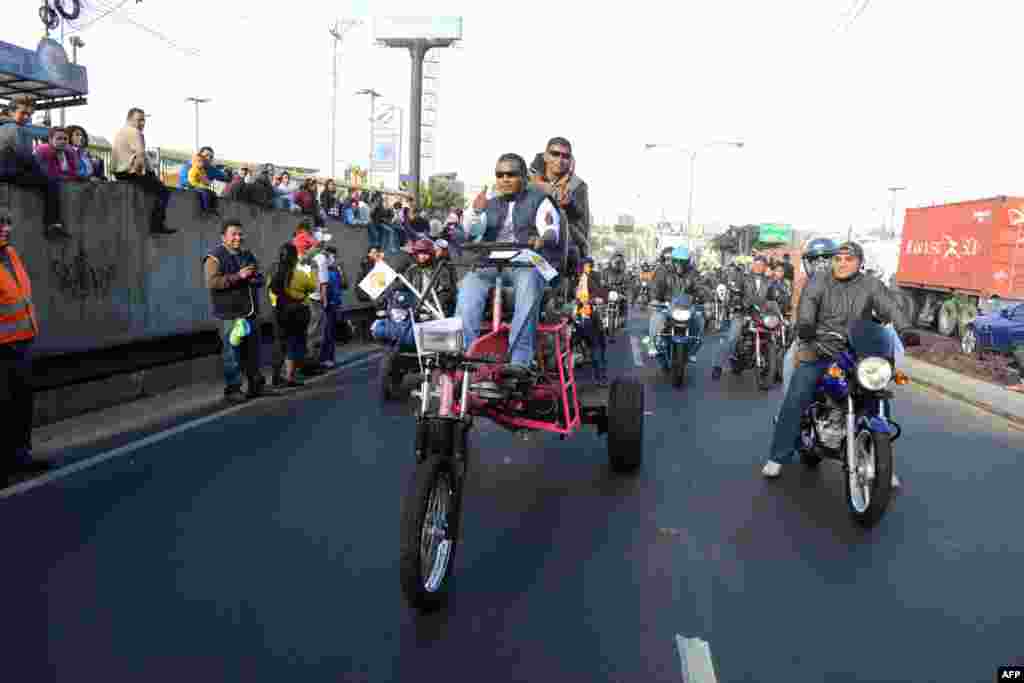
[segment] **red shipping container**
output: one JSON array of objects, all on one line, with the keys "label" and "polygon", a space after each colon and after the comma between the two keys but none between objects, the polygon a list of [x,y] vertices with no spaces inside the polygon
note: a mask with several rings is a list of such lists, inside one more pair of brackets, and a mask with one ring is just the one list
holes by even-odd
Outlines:
[{"label": "red shipping container", "polygon": [[1024,299],[1024,197],[997,197],[989,199],[928,207],[907,209],[896,281],[899,286],[936,291],[961,291],[971,295],[987,298],[993,294],[1012,299]]}]

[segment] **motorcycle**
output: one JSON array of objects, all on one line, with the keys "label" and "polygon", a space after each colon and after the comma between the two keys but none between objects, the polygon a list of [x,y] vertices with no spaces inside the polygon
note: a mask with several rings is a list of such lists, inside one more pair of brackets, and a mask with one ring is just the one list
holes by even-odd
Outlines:
[{"label": "motorcycle", "polygon": [[711,303],[706,308],[707,315],[706,324],[706,330],[712,334],[720,332],[723,327],[723,323],[728,319],[728,310],[729,292],[725,284],[718,284],[715,288]]},{"label": "motorcycle", "polygon": [[695,355],[703,342],[702,333],[690,334],[690,321],[692,316],[700,310],[701,306],[693,303],[689,295],[681,295],[674,298],[671,304],[653,304],[649,307],[667,313],[668,317],[662,332],[653,339],[657,359],[663,370],[671,379],[674,388],[681,388],[685,383],[686,373],[690,357]]},{"label": "motorcycle", "polygon": [[739,375],[746,370],[752,369],[756,371],[757,382],[760,389],[767,391],[774,385],[781,359],[773,337],[775,330],[782,325],[782,317],[777,305],[773,302],[768,302],[763,309],[755,305],[750,307],[746,316],[736,318],[737,323],[743,325],[732,364],[733,374]]},{"label": "motorcycle", "polygon": [[854,521],[865,527],[875,526],[884,514],[892,494],[893,444],[901,435],[901,427],[891,419],[891,383],[902,385],[910,382],[906,374],[895,369],[896,337],[891,331],[873,321],[856,321],[848,328],[848,335],[832,332],[824,338],[837,344],[815,343],[819,356],[833,361],[818,381],[814,401],[802,414],[799,452],[803,464],[814,469],[825,457],[842,462],[849,511]]},{"label": "motorcycle", "polygon": [[641,281],[635,300],[635,303],[645,307],[650,301],[650,287],[648,281]]},{"label": "motorcycle", "polygon": [[602,320],[606,334],[610,337],[622,327],[623,316],[622,305],[622,299],[619,293],[614,290],[608,291],[608,303],[602,305]]},{"label": "motorcycle", "polygon": [[377,312],[378,319],[371,327],[372,338],[383,343],[388,350],[381,363],[378,379],[381,401],[388,402],[398,398],[406,376],[410,374],[421,374],[416,350],[412,319],[415,316],[417,322],[432,320],[435,316],[426,312],[415,314],[416,304],[413,294],[403,288],[389,294],[386,309]]}]

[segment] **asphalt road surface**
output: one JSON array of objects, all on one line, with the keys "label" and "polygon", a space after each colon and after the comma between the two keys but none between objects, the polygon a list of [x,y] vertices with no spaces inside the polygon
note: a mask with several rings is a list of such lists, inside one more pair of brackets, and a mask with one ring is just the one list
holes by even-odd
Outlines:
[{"label": "asphalt road surface", "polygon": [[[400,496],[413,469],[413,422],[406,404],[380,407],[373,384],[375,363],[281,399],[267,399],[30,491],[0,500],[0,535],[4,540],[4,681],[210,681],[681,681],[676,635],[708,641],[719,682],[990,681],[999,665],[1024,663],[1023,541],[1021,528],[1024,434],[978,411],[919,389],[899,388],[896,410],[905,432],[895,451],[904,486],[877,530],[862,532],[848,519],[837,464],[826,462],[818,473],[790,465],[776,482],[759,477],[781,391],[759,392],[751,375],[710,381],[711,343],[704,348],[683,392],[675,390],[655,371],[637,368],[632,345],[622,335],[609,353],[614,374],[639,374],[648,384],[644,466],[632,477],[609,472],[604,440],[587,431],[567,441],[540,435],[528,443],[486,424],[472,434],[474,456],[453,596],[446,610],[425,617],[407,608],[399,592],[397,561]],[[629,332],[641,337],[647,321],[634,311]]]}]

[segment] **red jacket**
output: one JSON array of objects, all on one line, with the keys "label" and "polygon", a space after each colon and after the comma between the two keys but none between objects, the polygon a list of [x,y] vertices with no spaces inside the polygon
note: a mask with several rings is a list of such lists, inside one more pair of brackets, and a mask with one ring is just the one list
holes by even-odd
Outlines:
[{"label": "red jacket", "polygon": [[48,177],[56,179],[75,179],[79,177],[79,159],[76,151],[69,145],[63,150],[67,160],[67,169],[62,171],[57,150],[49,144],[42,144],[35,151],[36,158],[42,170]]}]

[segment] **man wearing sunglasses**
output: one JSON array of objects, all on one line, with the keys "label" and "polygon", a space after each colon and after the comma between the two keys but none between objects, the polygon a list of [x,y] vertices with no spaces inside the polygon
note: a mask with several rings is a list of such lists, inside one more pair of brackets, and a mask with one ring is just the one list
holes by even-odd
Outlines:
[{"label": "man wearing sunglasses", "polygon": [[[474,218],[470,233],[486,242],[528,244],[552,264],[560,264],[560,214],[550,198],[545,194],[527,186],[527,164],[518,154],[506,153],[498,159],[495,172],[495,196],[488,200],[485,187],[473,202]],[[467,348],[478,338],[483,311],[490,287],[505,284],[514,288],[514,314],[509,337],[510,363],[506,368],[506,374],[525,376],[530,375],[530,365],[534,357],[535,339],[541,300],[546,283],[544,277],[534,268],[515,268],[502,272],[502,282],[498,283],[498,272],[493,268],[479,268],[468,273],[460,284],[455,315],[463,319],[465,341]]]},{"label": "man wearing sunglasses", "polygon": [[[859,244],[847,241],[833,255],[831,272],[819,273],[808,281],[800,298],[796,329],[800,346],[796,355],[798,365],[793,374],[775,427],[769,458],[761,473],[771,479],[780,475],[782,464],[791,462],[799,439],[801,415],[814,399],[817,381],[833,361],[818,356],[813,344],[818,337],[833,332],[846,336],[850,322],[858,320],[872,320],[876,314],[882,320],[891,322],[907,347],[920,345],[920,336],[909,331],[910,322],[899,304],[882,282],[863,273],[864,254]],[[900,484],[894,472],[892,485],[897,488]]]},{"label": "man wearing sunglasses", "polygon": [[591,223],[587,184],[575,174],[575,161],[569,141],[563,137],[553,137],[547,144],[545,154],[536,156],[531,173],[532,187],[554,198],[558,205],[565,213],[574,251],[578,250],[580,259],[591,255],[589,242]]}]

